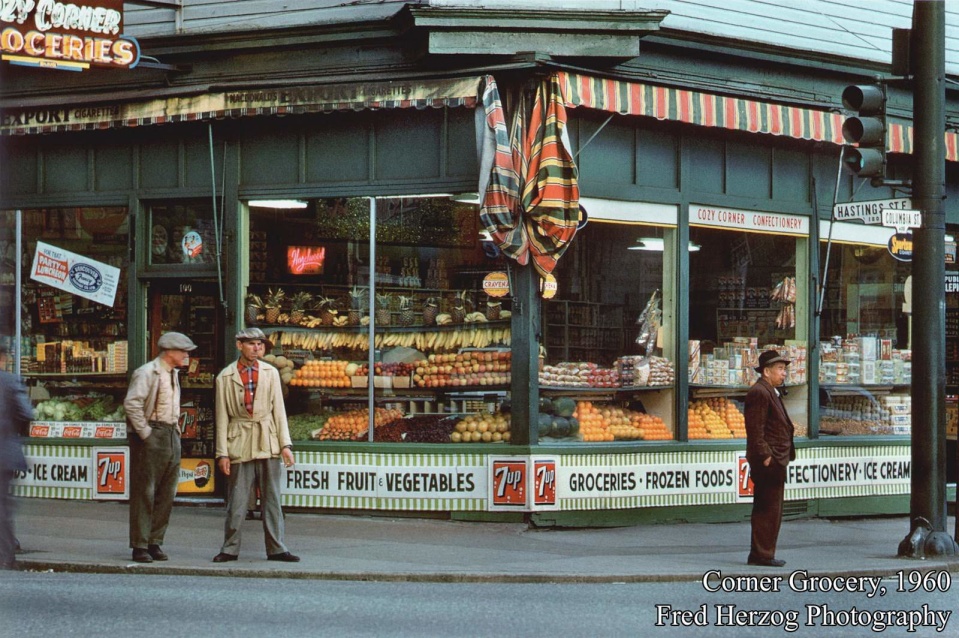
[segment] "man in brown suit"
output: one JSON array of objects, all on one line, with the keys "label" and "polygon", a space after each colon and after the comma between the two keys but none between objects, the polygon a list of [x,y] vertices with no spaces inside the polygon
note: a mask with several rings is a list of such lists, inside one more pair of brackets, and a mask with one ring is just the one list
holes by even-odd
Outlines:
[{"label": "man in brown suit", "polygon": [[747,564],[761,566],[780,567],[785,565],[785,561],[775,558],[778,537],[781,525],[787,464],[796,458],[793,436],[794,428],[783,403],[780,389],[786,378],[786,368],[791,362],[772,349],[761,354],[757,371],[762,376],[747,393],[745,401],[745,420],[747,436],[746,455],[755,489],[751,519],[751,546]]}]

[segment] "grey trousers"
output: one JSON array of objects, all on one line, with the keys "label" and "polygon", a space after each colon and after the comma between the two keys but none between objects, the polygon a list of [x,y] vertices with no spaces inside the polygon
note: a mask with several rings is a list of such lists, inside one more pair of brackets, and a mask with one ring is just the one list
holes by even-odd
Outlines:
[{"label": "grey trousers", "polygon": [[284,523],[280,500],[281,479],[284,474],[281,458],[270,458],[231,464],[228,480],[227,513],[225,524],[225,539],[220,552],[235,555],[239,555],[241,540],[241,527],[246,516],[249,500],[255,485],[259,485],[265,543],[267,555],[279,554],[288,551],[283,541],[284,533]]},{"label": "grey trousers", "polygon": [[150,545],[162,545],[168,525],[177,488],[181,456],[180,438],[174,427],[154,425],[150,436],[144,441],[134,433],[129,434],[132,470],[131,476],[129,521],[130,527],[130,547],[146,549]]}]

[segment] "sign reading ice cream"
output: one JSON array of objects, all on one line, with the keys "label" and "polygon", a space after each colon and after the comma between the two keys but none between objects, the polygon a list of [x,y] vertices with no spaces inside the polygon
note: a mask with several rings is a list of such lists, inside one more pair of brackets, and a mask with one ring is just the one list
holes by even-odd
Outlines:
[{"label": "sign reading ice cream", "polygon": [[56,247],[42,242],[38,242],[30,274],[31,279],[58,289],[80,296],[109,307],[113,306],[120,277],[120,269]]}]

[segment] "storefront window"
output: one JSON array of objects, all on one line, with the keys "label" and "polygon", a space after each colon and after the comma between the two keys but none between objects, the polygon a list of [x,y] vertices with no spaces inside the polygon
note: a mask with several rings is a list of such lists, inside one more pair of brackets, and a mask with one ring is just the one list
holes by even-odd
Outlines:
[{"label": "storefront window", "polygon": [[702,223],[690,227],[690,242],[698,248],[690,254],[689,329],[689,364],[690,400],[688,408],[689,439],[724,439],[745,437],[743,402],[746,392],[759,376],[755,371],[760,353],[768,349],[776,349],[793,361],[788,368],[786,404],[799,436],[807,434],[806,331],[805,247],[808,219],[793,216],[719,209],[693,206],[690,217]]},{"label": "storefront window", "polygon": [[[129,217],[125,208],[56,208],[22,211],[22,254],[18,256],[6,245],[4,263],[19,261],[22,272],[22,288],[19,295],[21,318],[21,372],[31,389],[40,428],[40,436],[103,437],[103,432],[95,433],[91,424],[109,423],[125,431],[122,405],[127,368],[127,285]],[[4,238],[9,231],[14,213],[4,214]],[[66,422],[78,430],[70,434],[63,431]],[[3,289],[10,287],[10,275],[4,275]]]},{"label": "storefront window", "polygon": [[600,218],[607,210],[600,204],[588,225],[580,231],[554,273],[556,280],[556,295],[543,301],[544,353],[539,377],[541,397],[537,422],[540,443],[639,441],[674,440],[673,293],[669,275],[675,263],[675,228]]},{"label": "storefront window", "polygon": [[[821,435],[911,434],[911,420],[910,279],[911,263],[894,259],[886,245],[892,230],[878,227],[837,223],[832,228],[832,242],[821,241],[821,263],[826,263],[827,252],[829,266],[824,278],[825,290],[820,328],[820,431]],[[820,236],[829,239],[830,229],[825,223]]]},{"label": "storefront window", "polygon": [[[279,367],[287,389],[291,428],[295,440],[370,440],[369,385],[373,383],[373,440],[379,442],[502,442],[511,439],[509,413],[502,409],[510,384],[510,296],[497,297],[509,270],[506,258],[480,236],[476,204],[458,202],[448,196],[377,199],[376,204],[376,239],[374,260],[370,258],[370,200],[363,198],[311,200],[303,207],[266,207],[250,201],[249,291],[245,312],[247,325],[260,325],[277,346],[267,359]],[[375,336],[372,372],[369,359],[370,323]]]},{"label": "storefront window", "polygon": [[216,227],[211,203],[207,200],[199,202],[166,204],[156,204],[150,207],[150,240],[149,261],[150,265],[177,264],[200,265],[204,264],[211,265],[216,263]]}]

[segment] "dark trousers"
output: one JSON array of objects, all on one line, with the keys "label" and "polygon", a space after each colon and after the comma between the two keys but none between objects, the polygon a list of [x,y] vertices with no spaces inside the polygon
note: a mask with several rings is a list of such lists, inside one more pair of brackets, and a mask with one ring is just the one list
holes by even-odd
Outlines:
[{"label": "dark trousers", "polygon": [[767,466],[750,463],[750,471],[754,486],[753,508],[751,518],[751,536],[750,559],[766,560],[775,558],[782,517],[786,468],[774,460]]},{"label": "dark trousers", "polygon": [[152,433],[145,441],[133,432],[130,436],[131,462],[132,468],[130,494],[130,547],[146,549],[150,545],[162,545],[169,520],[177,487],[181,457],[180,438],[175,428],[169,425],[155,425],[151,423]]},{"label": "dark trousers", "polygon": [[6,470],[0,470],[0,569],[13,567],[15,563],[15,553],[17,543],[14,530],[14,514],[15,504],[14,499],[10,491],[13,472]]}]

